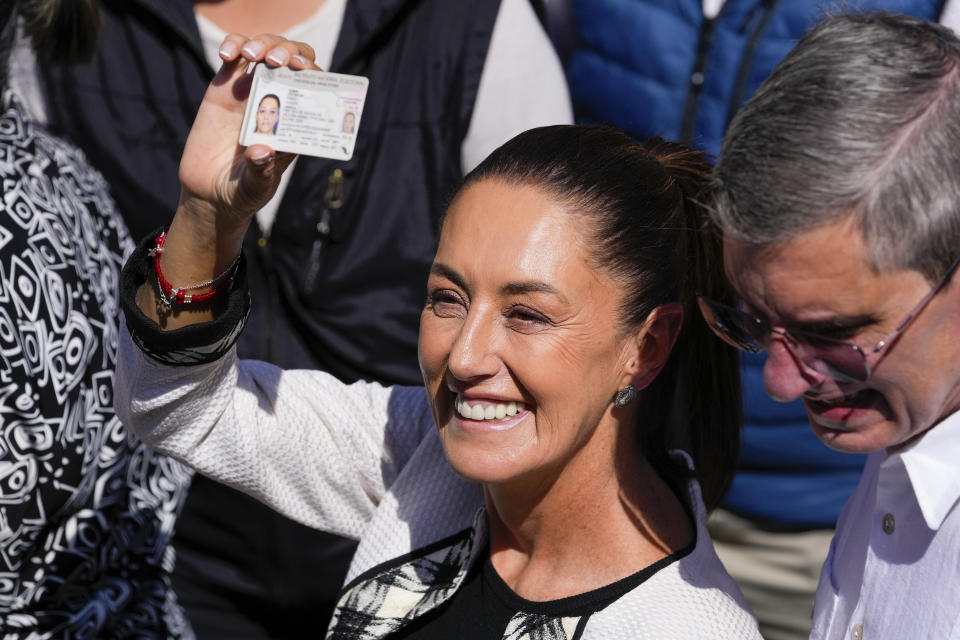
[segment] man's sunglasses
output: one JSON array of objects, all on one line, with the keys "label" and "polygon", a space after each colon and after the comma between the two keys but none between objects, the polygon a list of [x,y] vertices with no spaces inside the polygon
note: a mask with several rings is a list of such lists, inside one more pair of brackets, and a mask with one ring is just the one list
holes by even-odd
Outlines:
[{"label": "man's sunglasses", "polygon": [[960,263],[959,256],[951,265],[943,276],[923,298],[891,332],[866,352],[858,345],[804,331],[775,328],[761,318],[703,296],[698,296],[698,303],[705,320],[716,335],[735,348],[752,353],[768,350],[774,335],[779,336],[796,359],[811,370],[840,382],[865,382],[872,373],[868,357],[880,353],[902,332],[948,282]]}]

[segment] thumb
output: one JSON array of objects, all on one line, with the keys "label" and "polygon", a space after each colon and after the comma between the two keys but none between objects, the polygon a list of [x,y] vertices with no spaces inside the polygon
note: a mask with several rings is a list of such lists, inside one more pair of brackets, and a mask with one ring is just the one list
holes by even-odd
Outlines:
[{"label": "thumb", "polygon": [[276,152],[266,145],[252,145],[246,149],[241,159],[234,166],[233,175],[236,182],[236,194],[231,206],[240,211],[255,211],[261,208],[272,198],[278,186],[283,168]]},{"label": "thumb", "polygon": [[249,146],[245,152],[245,159],[252,176],[258,176],[268,184],[274,179],[279,180],[282,174],[296,158],[297,154],[281,152],[277,153],[267,145],[258,144]]},{"label": "thumb", "polygon": [[232,202],[233,207],[240,211],[256,211],[265,206],[277,191],[283,173],[297,156],[290,153],[278,153],[266,145],[259,144],[248,147],[236,164],[232,173],[236,181],[236,195]]},{"label": "thumb", "polygon": [[275,151],[269,146],[261,144],[257,144],[247,147],[244,153],[248,171],[255,175],[260,174],[266,175],[272,173],[274,161],[277,155]]}]

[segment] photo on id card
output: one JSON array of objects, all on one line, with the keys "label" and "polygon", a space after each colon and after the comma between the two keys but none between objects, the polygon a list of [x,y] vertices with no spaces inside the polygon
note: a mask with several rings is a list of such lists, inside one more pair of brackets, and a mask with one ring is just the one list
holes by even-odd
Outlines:
[{"label": "photo on id card", "polygon": [[309,70],[292,70],[285,67],[271,68],[259,63],[254,71],[252,84],[239,139],[241,145],[265,144],[278,151],[343,160],[352,158],[369,81],[365,77]]}]

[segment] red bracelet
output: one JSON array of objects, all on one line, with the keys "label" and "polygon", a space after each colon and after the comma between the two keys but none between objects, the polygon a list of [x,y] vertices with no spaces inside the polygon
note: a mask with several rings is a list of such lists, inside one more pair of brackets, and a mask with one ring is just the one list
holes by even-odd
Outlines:
[{"label": "red bracelet", "polygon": [[[206,282],[184,287],[173,287],[164,277],[161,269],[160,260],[168,229],[164,229],[156,239],[154,247],[148,251],[148,255],[152,257],[159,287],[161,301],[168,308],[176,305],[199,304],[210,300],[231,287],[240,258],[239,254],[234,260],[221,274]],[[185,292],[205,287],[214,287],[210,290],[199,294],[189,294]]]}]

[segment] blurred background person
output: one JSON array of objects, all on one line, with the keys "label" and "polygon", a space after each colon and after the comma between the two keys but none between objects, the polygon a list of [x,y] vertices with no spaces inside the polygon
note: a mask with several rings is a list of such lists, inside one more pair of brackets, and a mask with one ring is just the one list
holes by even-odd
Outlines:
[{"label": "blurred background person", "polygon": [[177,515],[185,498],[191,472],[174,461],[154,453],[121,425],[113,410],[114,369],[119,331],[118,285],[120,269],[133,244],[108,192],[107,183],[78,150],[31,119],[20,98],[19,81],[34,59],[26,49],[13,51],[18,21],[28,38],[16,46],[35,45],[42,59],[68,62],[89,54],[96,43],[98,16],[95,1],[32,0],[0,3],[0,175],[4,179],[0,212],[0,272],[4,287],[0,299],[0,634],[5,640],[61,638],[193,638],[169,585],[174,551],[169,545]]},{"label": "blurred background person", "polygon": [[[178,165],[186,136],[206,87],[220,63],[219,48],[225,34],[276,32],[313,45],[321,68],[369,77],[370,85],[353,158],[348,162],[303,157],[286,174],[278,194],[259,214],[246,242],[252,294],[258,302],[239,346],[241,357],[263,360],[288,368],[320,368],[347,382],[363,379],[390,384],[418,384],[416,338],[427,273],[436,246],[439,215],[466,171],[515,133],[543,124],[573,121],[561,65],[528,0],[486,0],[468,3],[439,0],[258,0],[108,0],[104,5],[101,45],[92,62],[78,69],[43,66],[44,110],[53,126],[76,141],[108,179],[132,234],[138,238],[170,220],[179,196]],[[286,521],[245,496],[198,477],[178,527],[176,588],[200,638],[301,637],[304,628],[324,629],[356,543]]]},{"label": "blurred background person", "polygon": [[[884,9],[957,25],[957,3],[940,0],[683,0],[543,0],[542,13],[563,60],[577,121],[614,124],[640,141],[654,135],[689,143],[716,156],[729,121],[805,32],[827,14],[857,10]],[[779,404],[767,397],[762,384],[763,356],[744,355],[741,366],[744,422],[740,468],[722,508],[715,511],[709,525],[720,557],[739,584],[759,620],[762,634],[769,640],[808,638],[813,602],[819,576],[840,510],[856,486],[865,457],[837,452],[823,446],[811,431],[802,402]]]}]

